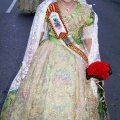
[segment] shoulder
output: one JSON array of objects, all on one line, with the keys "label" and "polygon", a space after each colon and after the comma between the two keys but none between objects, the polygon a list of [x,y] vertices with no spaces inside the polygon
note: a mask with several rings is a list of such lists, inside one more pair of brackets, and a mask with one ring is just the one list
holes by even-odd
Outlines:
[{"label": "shoulder", "polygon": [[57,2],[53,2],[49,4],[47,8],[47,10],[49,10],[53,9],[58,8],[58,3]]},{"label": "shoulder", "polygon": [[86,4],[81,4],[81,11],[85,19],[85,23],[84,26],[87,26],[93,24],[95,17],[95,13],[93,9],[92,10],[92,5]]},{"label": "shoulder", "polygon": [[81,3],[81,7],[85,8],[86,9],[90,8],[91,5],[85,3]]},{"label": "shoulder", "polygon": [[94,12],[93,7],[92,9],[92,5],[86,4],[85,3],[81,3],[81,9],[84,13],[91,14],[89,13]]},{"label": "shoulder", "polygon": [[46,0],[44,1],[40,4],[38,5],[37,10],[38,11],[42,11],[40,12],[44,11],[42,12],[46,11],[49,6],[55,3],[56,2],[53,2],[49,0],[49,1]]}]

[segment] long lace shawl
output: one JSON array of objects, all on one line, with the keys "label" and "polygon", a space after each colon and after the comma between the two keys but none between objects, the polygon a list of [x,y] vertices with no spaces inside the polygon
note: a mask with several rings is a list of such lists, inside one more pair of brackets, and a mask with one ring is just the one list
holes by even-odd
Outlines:
[{"label": "long lace shawl", "polygon": [[[20,86],[21,80],[23,80],[27,73],[29,69],[31,61],[32,61],[33,56],[35,53],[39,45],[41,36],[41,32],[43,32],[44,31],[45,33],[43,37],[43,39],[47,37],[48,36],[48,32],[43,29],[45,29],[44,27],[46,11],[48,7],[49,4],[56,1],[57,0],[46,0],[40,4],[37,9],[36,12],[31,29],[29,38],[27,46],[24,57],[22,63],[22,65],[14,79],[12,83],[8,93],[13,90],[18,90],[19,86]],[[95,15],[95,20],[94,24],[90,27],[86,27],[84,30],[84,33],[83,38],[87,38],[85,37],[89,35],[92,37],[92,43],[91,50],[88,57],[89,63],[91,63],[97,60],[100,60],[99,53],[98,36],[98,24],[97,26],[98,18],[96,14]],[[97,97],[97,87],[94,81],[94,79],[91,79],[91,87],[92,85],[94,95]],[[82,0],[84,3],[87,1],[83,0]],[[77,1],[81,2],[81,0],[79,0]],[[93,32],[90,32],[91,31]]]},{"label": "long lace shawl", "polygon": [[45,1],[41,3],[38,7],[36,11],[34,19],[32,25],[30,32],[30,36],[29,37],[27,46],[24,57],[22,63],[22,65],[14,79],[9,90],[9,92],[13,90],[19,90],[17,89],[19,88],[22,78],[23,80],[26,75],[30,66],[31,61],[32,61],[33,56],[35,53],[38,47],[40,40],[41,36],[41,32],[45,31],[44,30],[43,26],[44,26],[45,17],[46,13],[45,15],[48,5],[52,2],[50,1]]}]

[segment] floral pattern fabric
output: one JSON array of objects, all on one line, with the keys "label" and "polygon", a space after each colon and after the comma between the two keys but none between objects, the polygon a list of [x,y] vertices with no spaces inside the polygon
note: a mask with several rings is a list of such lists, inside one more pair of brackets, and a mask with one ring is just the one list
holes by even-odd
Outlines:
[{"label": "floral pattern fabric", "polygon": [[92,89],[90,85],[90,81],[87,81],[85,77],[85,72],[86,66],[80,61],[69,51],[63,46],[59,45],[53,43],[48,40],[47,40],[42,43],[42,44],[37,51],[31,64],[30,69],[24,80],[23,80],[17,93],[14,100],[12,101],[10,109],[8,113],[7,114],[6,118],[3,118],[3,120],[22,120],[20,119],[27,120],[67,120],[65,119],[72,120],[85,120],[91,118],[91,120],[97,120],[99,115],[97,110],[98,102],[97,98],[94,97]]}]

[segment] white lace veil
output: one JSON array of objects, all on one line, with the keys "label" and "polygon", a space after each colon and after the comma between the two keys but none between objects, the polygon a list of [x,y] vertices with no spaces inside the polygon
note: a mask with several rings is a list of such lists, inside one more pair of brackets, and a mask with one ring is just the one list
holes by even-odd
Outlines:
[{"label": "white lace veil", "polygon": [[[14,79],[12,83],[8,93],[13,90],[18,90],[19,86],[20,86],[21,80],[23,80],[27,73],[29,69],[31,61],[32,61],[33,56],[35,53],[38,47],[40,42],[41,32],[44,31],[45,33],[43,37],[43,39],[47,37],[48,33],[47,35],[47,30],[45,30],[43,26],[44,24],[44,20],[46,13],[47,8],[49,4],[56,1],[57,0],[46,0],[42,2],[38,7],[36,11],[36,12],[33,22],[30,32],[30,36],[29,37],[27,46],[24,57],[22,63],[22,65]],[[99,53],[98,36],[98,29],[97,25],[98,19],[97,15],[95,13],[95,21],[93,26],[92,41],[93,41],[92,44],[90,53],[88,59],[89,57],[89,62],[91,63],[97,60],[100,60]],[[95,96],[97,96],[97,88],[95,83],[94,80],[91,80],[91,83]],[[86,3],[86,0],[77,0],[80,2]]]}]

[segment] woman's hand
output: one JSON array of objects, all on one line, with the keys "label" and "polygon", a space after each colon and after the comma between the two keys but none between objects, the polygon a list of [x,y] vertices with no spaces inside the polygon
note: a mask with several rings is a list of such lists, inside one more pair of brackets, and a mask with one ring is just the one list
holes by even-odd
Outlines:
[{"label": "woman's hand", "polygon": [[97,79],[95,79],[96,86],[97,85],[98,85],[100,81]]}]

